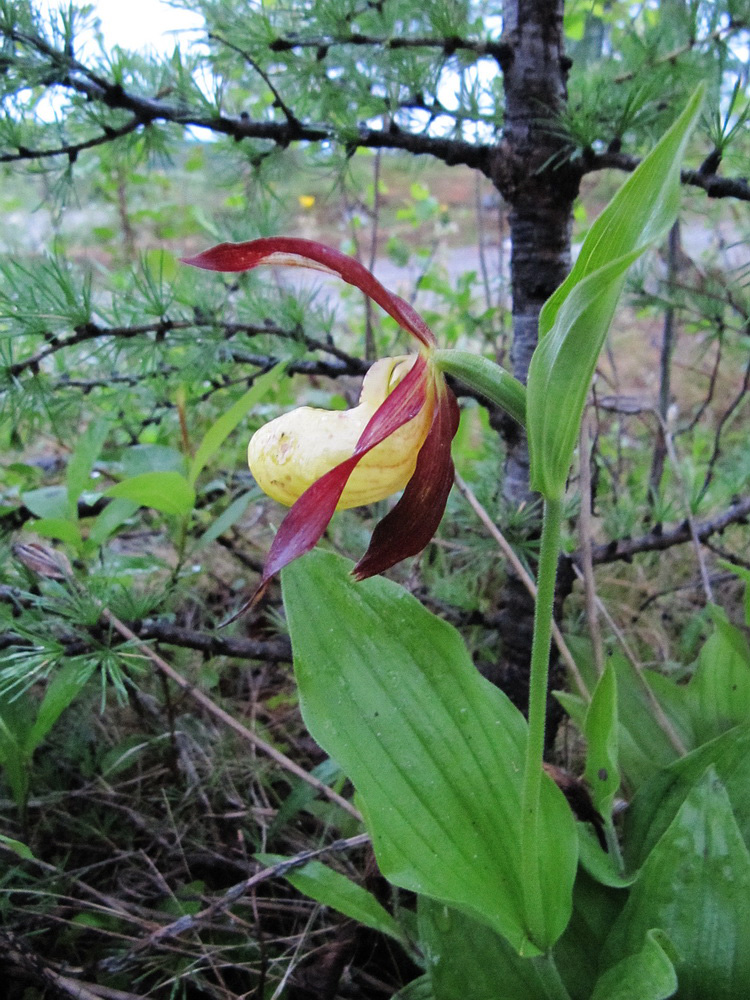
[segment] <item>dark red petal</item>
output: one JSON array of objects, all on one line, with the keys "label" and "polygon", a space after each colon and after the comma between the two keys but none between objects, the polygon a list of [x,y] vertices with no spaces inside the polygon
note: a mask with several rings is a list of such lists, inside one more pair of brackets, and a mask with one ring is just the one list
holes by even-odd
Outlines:
[{"label": "dark red petal", "polygon": [[419,356],[412,368],[377,410],[366,426],[351,457],[328,472],[309,487],[292,506],[279,528],[269,551],[259,589],[261,593],[271,578],[289,563],[314,547],[327,527],[350,475],[363,456],[419,413],[425,403],[427,390],[425,359]]},{"label": "dark red petal", "polygon": [[420,552],[434,536],[442,517],[453,482],[454,470],[450,452],[452,440],[458,428],[459,412],[457,401],[450,389],[443,385],[438,387],[438,395],[432,427],[420,451],[415,471],[398,503],[375,528],[367,551],[354,569],[354,576],[359,580],[378,574],[404,559]]},{"label": "dark red petal", "polygon": [[389,291],[362,265],[355,259],[335,249],[315,241],[293,237],[272,237],[241,243],[223,243],[190,258],[182,258],[183,263],[209,270],[231,272],[247,271],[261,265],[287,265],[311,268],[335,274],[361,290],[378,304],[402,327],[427,346],[434,346],[436,341],[433,333],[414,309],[397,295]]}]

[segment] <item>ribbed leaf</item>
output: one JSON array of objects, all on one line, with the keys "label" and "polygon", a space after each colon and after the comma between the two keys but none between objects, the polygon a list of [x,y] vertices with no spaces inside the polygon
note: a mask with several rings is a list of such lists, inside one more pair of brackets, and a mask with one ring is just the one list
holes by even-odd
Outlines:
[{"label": "ribbed leaf", "polygon": [[594,805],[606,820],[610,818],[614,796],[619,788],[617,686],[615,671],[610,661],[598,682],[586,715],[585,734],[587,741],[587,752],[585,776],[592,790]]},{"label": "ribbed leaf", "polygon": [[604,961],[613,964],[641,949],[644,936],[654,926],[663,930],[679,955],[675,962],[681,1000],[734,1000],[746,996],[750,977],[750,857],[737,824],[726,789],[712,766],[693,786],[669,827],[651,852],[605,945]]},{"label": "ribbed leaf", "polygon": [[[478,674],[457,632],[425,609],[398,586],[379,577],[356,584],[349,578],[350,562],[318,550],[284,569],[282,580],[304,719],[315,740],[340,763],[357,789],[381,870],[393,883],[458,907],[506,936],[516,950],[536,953],[524,928],[520,870],[520,795],[526,737],[526,722],[507,698]],[[577,847],[573,818],[558,788],[544,777],[540,826],[544,869],[539,873],[545,899],[546,939],[539,946],[549,945],[561,934],[569,918]]]},{"label": "ribbed leaf", "polygon": [[696,745],[707,742],[728,729],[750,719],[750,651],[747,640],[740,630],[729,623],[722,609],[713,608],[715,631],[706,641],[701,650],[697,669],[687,688],[680,688],[689,704]]},{"label": "ribbed leaf", "polygon": [[660,772],[639,789],[626,815],[624,842],[628,867],[634,871],[643,863],[651,850],[673,821],[689,790],[701,777],[709,766],[713,767],[724,786],[733,806],[735,819],[746,842],[750,847],[750,796],[746,793],[750,785],[750,724],[735,728],[691,753]]},{"label": "ribbed leaf", "polygon": [[560,994],[550,993],[547,987],[545,972],[549,975],[545,957],[527,958],[519,956],[504,939],[487,926],[453,909],[421,897],[419,903],[419,922],[420,940],[427,956],[428,972],[434,1000],[547,1000]]},{"label": "ribbed leaf", "polygon": [[[579,868],[574,888],[572,918],[565,932],[554,948],[555,961],[572,1000],[589,1000],[594,986],[599,976],[599,957],[605,941],[626,900],[626,894],[621,890],[616,890],[589,876],[585,870]],[[597,847],[598,854],[602,854],[601,850]]]},{"label": "ribbed leaf", "polygon": [[[678,753],[654,712],[652,700],[649,696],[649,686],[663,703],[669,699],[670,710],[676,693],[679,700],[684,700],[681,691],[670,679],[664,678],[665,684],[661,684],[659,675],[651,671],[643,671],[640,677],[634,666],[616,649],[607,659],[615,674],[617,682],[618,738],[618,761],[621,777],[630,788],[637,788],[678,757]],[[580,638],[569,637],[568,641],[589,690],[593,690],[597,682],[590,644]],[[575,696],[562,692],[555,695],[584,734],[586,705]],[[683,719],[687,709],[679,711],[677,719],[668,711],[671,724],[686,745],[690,746]]]},{"label": "ribbed leaf", "polygon": [[531,462],[531,486],[551,500],[563,495],[572,460],[590,381],[623,285],[627,269],[649,245],[664,235],[673,221],[679,205],[680,167],[685,146],[702,104],[704,89],[699,87],[681,116],[627,181],[589,231],[572,272],[543,307],[539,325],[540,341],[531,361],[527,390],[527,424]]},{"label": "ribbed leaf", "polygon": [[590,1000],[666,1000],[674,994],[678,987],[678,983],[673,964],[668,952],[669,942],[665,941],[663,933],[655,929],[647,932],[645,942],[639,951],[623,959],[605,973],[597,982]]}]

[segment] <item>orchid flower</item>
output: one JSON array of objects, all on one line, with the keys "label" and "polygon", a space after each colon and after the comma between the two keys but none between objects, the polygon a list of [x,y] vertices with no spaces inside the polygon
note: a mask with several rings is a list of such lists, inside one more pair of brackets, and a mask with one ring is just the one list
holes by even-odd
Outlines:
[{"label": "orchid flower", "polygon": [[241,272],[263,265],[293,265],[334,274],[363,291],[419,342],[419,354],[378,360],[364,378],[359,406],[347,411],[328,411],[307,407],[298,408],[265,425],[253,436],[248,449],[249,466],[263,492],[291,508],[280,526],[269,551],[256,597],[279,570],[315,546],[337,510],[371,503],[404,489],[403,496],[375,528],[368,550],[352,571],[359,580],[379,573],[423,549],[438,528],[454,478],[450,447],[458,426],[458,405],[435,361],[436,340],[431,330],[409,304],[388,290],[355,259],[323,244],[301,238],[277,237],[236,244],[223,243],[183,262],[212,271]]}]

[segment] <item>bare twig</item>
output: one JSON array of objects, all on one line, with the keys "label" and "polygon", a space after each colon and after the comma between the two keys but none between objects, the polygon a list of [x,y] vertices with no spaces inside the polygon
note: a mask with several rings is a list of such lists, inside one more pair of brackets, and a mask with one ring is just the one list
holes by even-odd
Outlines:
[{"label": "bare twig", "polygon": [[720,418],[715,434],[712,452],[708,462],[707,469],[699,495],[699,500],[704,497],[713,479],[716,465],[721,454],[721,440],[725,426],[731,417],[748,398],[748,391],[750,387],[750,359],[748,359],[740,389]]},{"label": "bare twig", "polygon": [[394,50],[412,48],[438,48],[448,57],[460,50],[474,52],[479,58],[492,57],[499,63],[510,55],[510,47],[504,43],[485,40],[462,38],[458,36],[436,37],[371,36],[360,33],[352,33],[347,35],[308,37],[290,35],[285,37],[279,37],[270,43],[269,50],[276,52],[288,51],[304,48],[314,48],[319,51],[338,46],[348,45],[373,47],[377,49]]},{"label": "bare twig", "polygon": [[713,592],[711,582],[691,508],[687,487],[681,472],[672,437],[672,432],[666,422],[662,422],[661,427],[665,445],[675,478],[679,486],[686,514],[686,520],[698,564],[706,602],[713,603]]},{"label": "bare twig", "polygon": [[[610,628],[617,639],[633,669],[636,677],[649,703],[658,724],[667,737],[673,748],[682,757],[688,752],[643,674],[643,668],[631,649],[624,634],[612,617],[599,597],[595,595],[594,599],[598,609],[607,622]],[[579,579],[583,579],[583,573],[578,566],[574,564],[574,570]]]},{"label": "bare twig", "polygon": [[[727,178],[714,173],[702,173],[698,170],[681,170],[681,182],[686,185],[697,187],[705,191],[708,196],[714,198],[732,197],[744,201],[750,201],[750,183],[744,178]],[[592,154],[586,158],[584,169],[586,173],[612,168],[630,172],[634,171],[641,162],[640,158],[624,153],[609,151],[601,154]]]},{"label": "bare twig", "polygon": [[708,549],[726,561],[742,568],[750,570],[750,560],[742,557],[709,540],[705,540],[703,543]]},{"label": "bare twig", "polygon": [[299,119],[284,101],[269,76],[251,55],[245,50],[217,34],[209,34],[209,40],[216,40],[241,56],[248,64],[261,78],[273,95],[275,104],[283,113],[290,125],[299,127],[301,123]]},{"label": "bare twig", "polygon": [[[59,998],[73,997],[77,1000],[101,1000],[103,993],[95,992],[96,987],[62,974],[44,963],[42,959],[22,938],[8,930],[0,930],[0,948],[2,949],[3,967],[7,972],[8,967],[19,969],[34,982],[43,986],[46,994]],[[142,1000],[133,994],[128,994],[129,1000]],[[121,998],[125,998],[126,994],[121,994]]]},{"label": "bare twig", "polygon": [[137,635],[106,608],[102,608],[102,618],[106,621],[123,637],[130,640],[157,666],[159,670],[211,714],[238,735],[272,759],[284,769],[309,785],[357,819],[361,821],[361,815],[350,802],[309,773],[294,761],[246,727],[214,702],[211,698],[176,671],[171,665],[152,649],[141,641]]},{"label": "bare twig", "polygon": [[360,834],[349,838],[335,841],[331,844],[321,848],[305,851],[261,870],[252,876],[232,886],[220,897],[196,914],[183,916],[151,933],[114,962],[108,961],[107,965],[109,969],[122,969],[139,954],[167,940],[197,929],[247,894],[263,881],[283,876],[289,871],[307,864],[309,861],[328,853],[341,852],[368,844],[370,840],[369,834]]},{"label": "bare twig", "polygon": [[[648,499],[650,504],[654,504],[658,496],[662,478],[666,448],[664,434],[670,402],[671,384],[671,370],[675,336],[675,305],[670,300],[665,306],[659,372],[659,390],[658,411],[660,418],[652,459],[649,481]],[[667,288],[671,289],[674,283],[677,267],[677,256],[680,249],[680,226],[678,218],[673,224],[669,233],[667,255],[667,273],[666,280]]]},{"label": "bare twig", "polygon": [[[504,536],[492,520],[487,512],[471,489],[456,471],[454,478],[457,487],[477,515],[489,534],[497,544],[532,597],[536,598],[537,589],[536,584]],[[590,701],[590,694],[573,656],[557,625],[553,620],[552,627],[553,636],[561,656],[568,668],[581,695],[586,701]]]},{"label": "bare twig", "polygon": [[[617,539],[605,544],[595,546],[591,552],[594,565],[610,563],[623,560],[628,561],[636,554],[652,551],[662,551],[691,540],[691,533],[689,523],[685,521],[671,530],[656,528],[647,534],[633,538]],[[721,533],[732,524],[746,523],[750,515],[750,496],[737,498],[728,509],[702,522],[695,522],[695,532],[698,540],[702,542],[713,535]],[[575,563],[579,562],[578,552],[568,557]]]},{"label": "bare twig", "polygon": [[[641,614],[653,604],[663,597],[681,592],[699,589],[703,588],[703,583],[699,576],[698,580],[693,580],[665,588],[651,594],[638,605],[638,613]],[[736,574],[729,572],[711,574],[710,580],[713,586],[737,579]],[[706,545],[713,551],[716,551],[712,545]],[[750,568],[750,563],[748,563],[748,568]]]},{"label": "bare twig", "polygon": [[[93,340],[109,338],[126,340],[151,334],[158,338],[165,338],[170,332],[197,329],[219,330],[226,341],[240,334],[250,337],[267,336],[304,343],[309,349],[321,351],[334,357],[337,362],[319,361],[294,361],[286,368],[290,372],[314,374],[362,374],[369,368],[369,364],[351,356],[335,346],[304,335],[301,331],[285,329],[271,323],[249,324],[208,319],[174,320],[165,318],[158,321],[136,325],[107,327],[93,322],[79,325],[67,337],[48,333],[44,347],[34,354],[5,368],[9,375],[15,377],[27,370],[36,371],[45,359],[61,350]],[[253,355],[232,349],[231,354],[233,360],[268,367],[277,360],[269,356]]]},{"label": "bare twig", "polygon": [[[169,122],[185,127],[194,126],[231,137],[238,141],[245,139],[265,140],[283,149],[292,143],[337,141],[337,128],[326,124],[304,123],[287,116],[284,121],[252,120],[246,113],[227,115],[220,111],[208,112],[137,94],[95,72],[68,53],[56,49],[38,35],[12,30],[6,36],[47,57],[54,69],[56,85],[73,90],[91,100],[110,108],[129,111],[133,117],[127,124],[127,132],[159,122]],[[396,126],[384,130],[361,124],[346,137],[349,148],[381,148],[402,149],[415,154],[430,154],[450,165],[461,163],[481,170],[489,176],[492,171],[492,146],[408,131]],[[82,147],[78,144],[64,144],[54,149],[30,149],[23,147],[0,155],[0,162],[36,159],[58,155],[74,159]],[[110,128],[104,128],[103,133],[88,141],[95,146],[104,143]],[[114,133],[112,139],[120,138]]]}]

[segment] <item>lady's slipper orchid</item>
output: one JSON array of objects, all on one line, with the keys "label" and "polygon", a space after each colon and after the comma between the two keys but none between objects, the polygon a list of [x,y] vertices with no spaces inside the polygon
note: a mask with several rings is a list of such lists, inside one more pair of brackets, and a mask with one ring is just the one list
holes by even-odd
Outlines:
[{"label": "lady's slipper orchid", "polygon": [[433,333],[409,304],[383,287],[357,260],[313,240],[281,237],[217,246],[183,262],[205,269],[230,272],[246,271],[261,265],[290,265],[308,267],[337,275],[363,291],[421,343],[419,355],[384,359],[374,363],[364,380],[358,407],[347,411],[325,411],[304,406],[280,417],[259,430],[248,445],[249,466],[262,490],[291,508],[272,542],[257,594],[261,593],[270,579],[286,565],[315,546],[325,530],[335,510],[367,504],[405,489],[397,504],[376,527],[367,552],[353,570],[358,580],[374,575],[421,551],[433,536],[442,517],[453,480],[450,446],[458,425],[458,406],[432,356],[436,345]]}]

